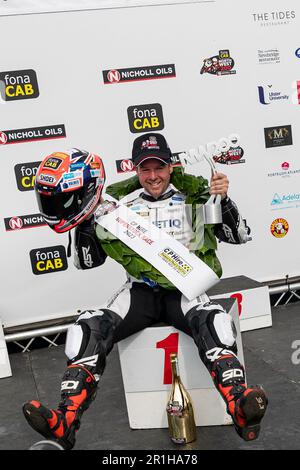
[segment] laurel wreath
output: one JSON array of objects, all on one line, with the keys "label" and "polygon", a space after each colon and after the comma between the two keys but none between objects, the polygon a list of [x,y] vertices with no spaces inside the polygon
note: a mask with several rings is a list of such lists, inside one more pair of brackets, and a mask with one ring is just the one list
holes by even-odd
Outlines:
[{"label": "laurel wreath", "polygon": [[[167,289],[176,289],[172,283],[147,261],[118,239],[113,236],[106,230],[97,224],[96,233],[100,243],[105,253],[110,257],[122,265],[128,273],[137,279],[143,279],[147,278],[152,281]],[[188,175],[183,172],[182,168],[174,167],[172,172],[170,181],[176,188],[180,192],[186,195],[186,204],[192,204],[192,222],[194,230],[196,219],[196,206],[204,204],[208,200],[210,196],[209,192],[208,181],[201,176]],[[220,277],[222,273],[221,265],[216,255],[217,245],[217,241],[214,232],[214,225],[204,225],[204,242],[201,248],[194,254],[204,262]],[[137,176],[136,175],[121,182],[115,183],[106,188],[106,193],[118,200],[119,200],[141,187]]]}]

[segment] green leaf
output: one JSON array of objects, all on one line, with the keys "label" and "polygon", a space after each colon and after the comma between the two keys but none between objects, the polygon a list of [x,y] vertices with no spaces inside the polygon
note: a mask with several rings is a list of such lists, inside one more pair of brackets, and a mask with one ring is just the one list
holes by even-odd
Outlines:
[{"label": "green leaf", "polygon": [[[100,242],[106,254],[123,265],[129,274],[140,280],[144,275],[160,285],[168,289],[175,289],[175,286],[164,276],[148,262],[142,258],[130,248],[107,232],[97,228],[96,232]],[[210,198],[208,181],[201,176],[197,176],[185,174],[181,167],[173,167],[170,181],[178,190],[186,195],[186,204],[193,204],[193,211],[197,207],[195,206],[204,204]],[[217,244],[213,225],[204,225],[204,243],[201,249],[194,253],[221,277],[222,272],[221,265],[216,255]],[[118,200],[122,198],[141,187],[137,174],[135,176],[111,185],[106,188],[106,193]]]},{"label": "green leaf", "polygon": [[106,188],[105,192],[116,199],[119,200],[134,191],[139,188],[141,188],[138,177],[136,175],[132,177],[123,181],[110,185]]}]

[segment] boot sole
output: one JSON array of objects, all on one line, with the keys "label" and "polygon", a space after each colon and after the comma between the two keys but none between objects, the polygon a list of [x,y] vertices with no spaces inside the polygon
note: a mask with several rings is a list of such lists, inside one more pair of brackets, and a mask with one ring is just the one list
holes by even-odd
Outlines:
[{"label": "boot sole", "polygon": [[246,422],[245,426],[241,428],[235,422],[235,426],[239,435],[246,441],[251,441],[257,439],[259,435],[260,431],[260,423],[266,411],[268,401],[264,392],[262,389],[256,389],[249,393],[246,397],[242,397],[240,402],[240,406],[243,412],[246,417]]},{"label": "boot sole", "polygon": [[[53,435],[49,428],[49,425],[46,418],[42,416],[40,412],[36,409],[36,407],[30,404],[27,403],[23,405],[23,413],[27,421],[32,428],[43,436],[43,437],[53,439]],[[49,418],[51,417],[50,415]]]}]

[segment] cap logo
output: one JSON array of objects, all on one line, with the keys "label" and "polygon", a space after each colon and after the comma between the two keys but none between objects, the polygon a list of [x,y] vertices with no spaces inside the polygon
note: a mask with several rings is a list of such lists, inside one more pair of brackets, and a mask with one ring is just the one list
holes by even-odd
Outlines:
[{"label": "cap logo", "polygon": [[157,140],[155,136],[150,136],[147,140],[142,142],[141,148],[142,150],[146,149],[153,150],[153,149],[160,150],[160,148],[157,142]]}]

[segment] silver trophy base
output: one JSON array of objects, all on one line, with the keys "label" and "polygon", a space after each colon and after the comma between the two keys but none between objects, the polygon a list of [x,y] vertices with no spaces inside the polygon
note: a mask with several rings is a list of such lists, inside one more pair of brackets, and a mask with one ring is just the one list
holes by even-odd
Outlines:
[{"label": "silver trophy base", "polygon": [[30,447],[29,450],[64,450],[64,448],[58,443],[54,441],[48,440],[43,440],[37,442]]}]

